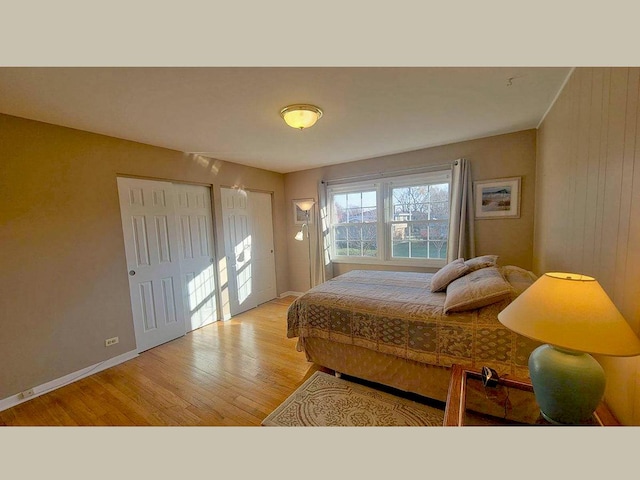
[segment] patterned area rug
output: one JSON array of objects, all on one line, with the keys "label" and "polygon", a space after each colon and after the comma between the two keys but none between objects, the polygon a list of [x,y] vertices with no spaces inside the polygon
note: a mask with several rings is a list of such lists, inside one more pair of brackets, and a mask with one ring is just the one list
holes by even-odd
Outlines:
[{"label": "patterned area rug", "polygon": [[383,392],[321,372],[317,371],[277,408],[263,420],[262,426],[442,426],[445,414],[442,410]]}]

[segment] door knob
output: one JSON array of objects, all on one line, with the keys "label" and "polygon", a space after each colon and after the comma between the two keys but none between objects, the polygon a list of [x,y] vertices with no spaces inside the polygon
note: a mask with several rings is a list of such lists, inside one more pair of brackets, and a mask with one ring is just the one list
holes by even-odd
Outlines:
[{"label": "door knob", "polygon": [[130,270],[129,273],[130,276],[134,276],[136,274],[135,270]]}]

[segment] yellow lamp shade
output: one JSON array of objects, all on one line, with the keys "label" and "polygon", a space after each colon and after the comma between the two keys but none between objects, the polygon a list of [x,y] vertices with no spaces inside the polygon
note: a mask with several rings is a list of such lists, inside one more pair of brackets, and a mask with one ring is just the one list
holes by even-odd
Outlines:
[{"label": "yellow lamp shade", "polygon": [[302,104],[295,105],[291,105],[286,107],[281,110],[280,114],[286,123],[293,128],[300,129],[308,128],[314,125],[323,114],[323,113],[317,106]]},{"label": "yellow lamp shade", "polygon": [[543,275],[497,315],[499,321],[508,328],[524,336],[559,347],[581,352],[617,356],[634,356],[640,354],[640,341],[634,332],[600,285],[594,278],[578,274],[551,272]]}]

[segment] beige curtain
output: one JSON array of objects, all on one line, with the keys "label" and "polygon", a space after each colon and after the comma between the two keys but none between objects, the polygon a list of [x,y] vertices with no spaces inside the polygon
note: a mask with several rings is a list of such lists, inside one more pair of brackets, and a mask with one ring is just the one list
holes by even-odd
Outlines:
[{"label": "beige curtain", "polygon": [[313,281],[313,286],[318,285],[334,277],[330,254],[330,240],[329,215],[327,200],[327,186],[322,180],[318,184],[318,202],[314,211],[313,230],[314,234],[311,239],[311,277]]},{"label": "beige curtain", "polygon": [[459,159],[454,164],[452,171],[452,189],[450,211],[450,223],[447,253],[447,263],[461,257],[467,259],[475,256],[474,217],[471,172],[471,167],[470,162],[466,159]]}]

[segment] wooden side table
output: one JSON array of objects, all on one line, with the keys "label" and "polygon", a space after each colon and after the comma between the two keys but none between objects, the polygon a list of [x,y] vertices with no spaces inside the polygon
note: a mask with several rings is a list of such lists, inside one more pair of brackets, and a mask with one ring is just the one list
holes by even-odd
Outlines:
[{"label": "wooden side table", "polygon": [[[501,377],[496,387],[485,387],[482,383],[482,377],[480,372],[468,369],[459,365],[453,365],[445,410],[444,426],[491,425],[554,425],[542,417],[533,392],[533,387],[529,382],[525,381]],[[589,421],[584,425],[601,426],[611,426],[620,425],[604,403],[602,403]]]}]

